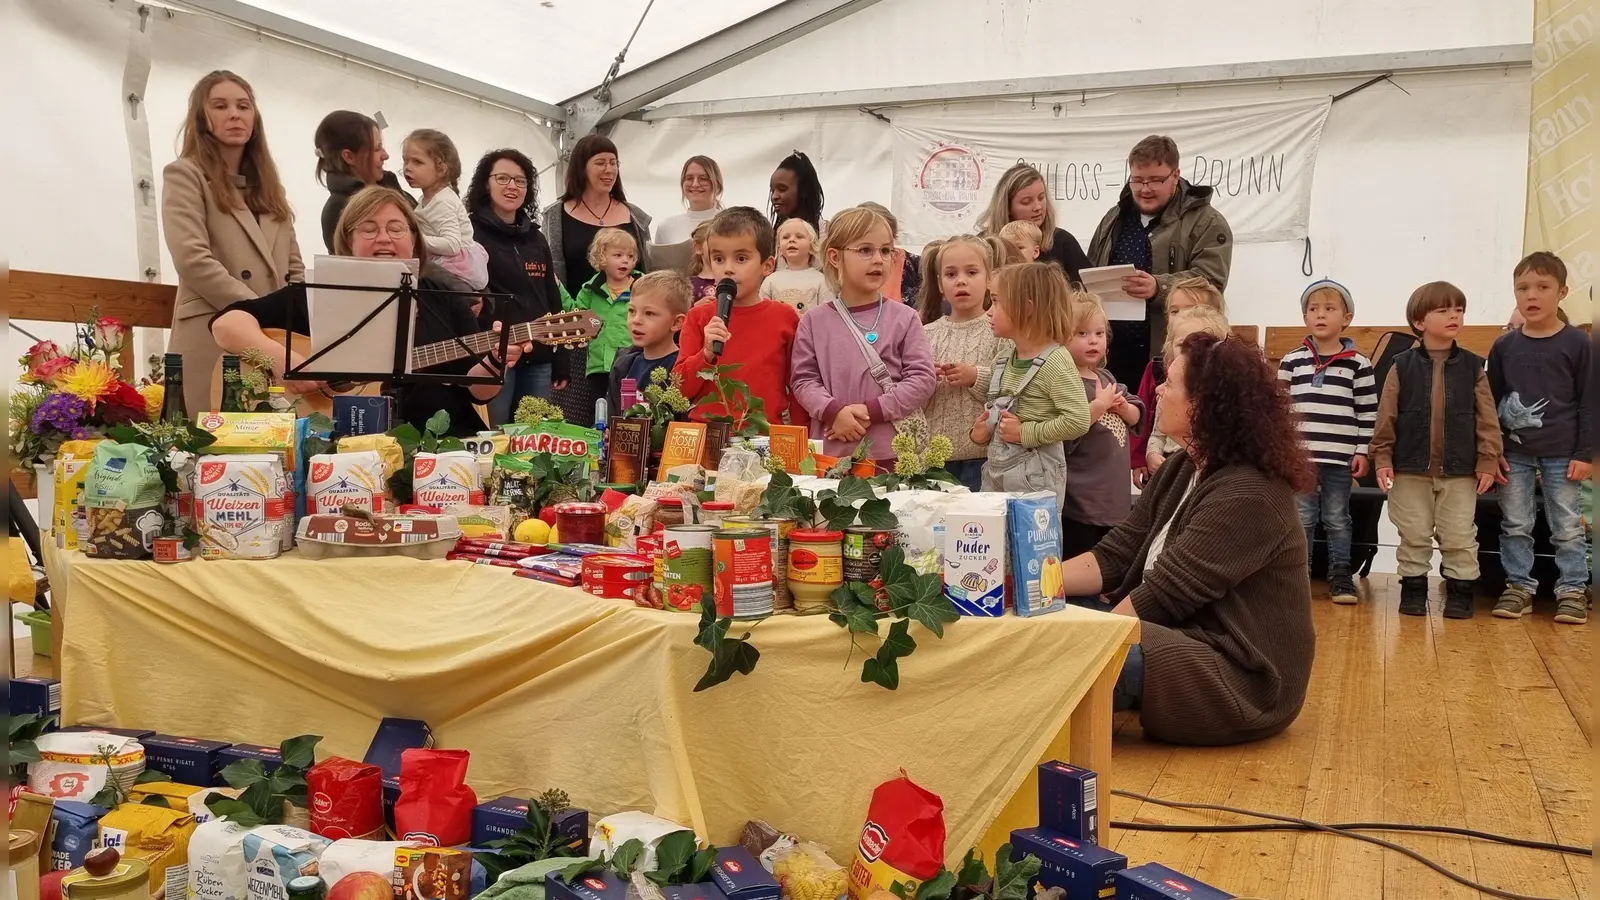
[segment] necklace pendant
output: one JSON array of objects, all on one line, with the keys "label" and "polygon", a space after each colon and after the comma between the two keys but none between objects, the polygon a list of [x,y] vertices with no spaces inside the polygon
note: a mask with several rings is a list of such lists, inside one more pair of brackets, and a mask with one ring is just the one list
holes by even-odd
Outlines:
[{"label": "necklace pendant", "polygon": [[879,336],[876,331],[869,331],[864,335],[869,344],[875,344],[878,340]]}]

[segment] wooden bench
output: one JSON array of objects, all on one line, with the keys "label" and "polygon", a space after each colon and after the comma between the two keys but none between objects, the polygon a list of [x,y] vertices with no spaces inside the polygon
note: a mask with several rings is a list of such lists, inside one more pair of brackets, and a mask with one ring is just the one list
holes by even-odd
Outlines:
[{"label": "wooden bench", "polygon": [[[1303,326],[1272,326],[1266,328],[1265,351],[1269,360],[1275,365],[1288,353],[1301,346],[1308,332]],[[1489,325],[1464,325],[1457,339],[1460,346],[1482,356],[1487,356],[1492,343],[1504,330],[1501,326]],[[1402,325],[1381,326],[1352,326],[1344,332],[1345,336],[1350,337],[1361,352],[1371,358],[1375,352],[1377,344],[1384,334],[1391,332],[1411,333],[1409,327]]]}]

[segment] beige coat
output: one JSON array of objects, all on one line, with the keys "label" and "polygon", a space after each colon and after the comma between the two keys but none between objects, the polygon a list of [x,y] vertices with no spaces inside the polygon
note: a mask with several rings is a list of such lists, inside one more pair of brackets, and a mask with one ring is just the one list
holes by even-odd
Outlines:
[{"label": "beige coat", "polygon": [[168,351],[184,355],[185,403],[191,415],[211,408],[212,380],[221,352],[208,330],[211,316],[235,302],[259,297],[284,287],[287,282],[304,280],[304,270],[292,223],[269,216],[258,218],[248,210],[222,211],[196,162],[181,158],[166,166],[163,173],[162,225],[169,252],[179,279]]}]

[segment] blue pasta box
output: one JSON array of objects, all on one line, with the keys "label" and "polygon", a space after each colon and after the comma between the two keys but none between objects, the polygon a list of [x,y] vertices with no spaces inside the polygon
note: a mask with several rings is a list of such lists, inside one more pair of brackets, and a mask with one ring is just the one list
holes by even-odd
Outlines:
[{"label": "blue pasta box", "polygon": [[629,884],[608,869],[598,869],[578,877],[569,884],[561,877],[559,870],[548,873],[545,880],[545,900],[626,900]]},{"label": "blue pasta box", "polygon": [[61,683],[54,679],[35,676],[22,676],[10,680],[9,691],[9,715],[16,716],[34,714],[41,718],[48,716],[59,716],[61,704]]},{"label": "blue pasta box", "polygon": [[1011,859],[1018,862],[1027,854],[1041,859],[1041,869],[1027,892],[1030,900],[1040,891],[1058,887],[1065,892],[1065,900],[1110,900],[1116,892],[1115,874],[1127,866],[1127,858],[1123,855],[1091,843],[1075,840],[1045,828],[1031,828],[1011,832]]},{"label": "blue pasta box", "polygon": [[662,892],[665,900],[725,900],[723,895],[713,882],[702,882],[697,884],[687,885],[676,885],[662,886]]},{"label": "blue pasta box", "polygon": [[1077,840],[1098,843],[1098,797],[1096,773],[1058,761],[1052,761],[1038,766],[1040,826]]},{"label": "blue pasta box", "polygon": [[[275,770],[282,762],[281,753],[278,748],[259,745],[243,744],[234,744],[218,752],[219,762],[222,769],[236,762],[247,760],[258,760],[266,773]],[[215,786],[227,786],[227,782],[223,779],[219,770]]]},{"label": "blue pasta box", "polygon": [[333,398],[333,418],[335,429],[339,434],[348,436],[385,434],[389,429],[392,416],[392,399],[386,396],[368,396],[338,395]]},{"label": "blue pasta box", "polygon": [[729,900],[779,900],[782,892],[779,884],[774,878],[748,850],[741,846],[730,846],[718,850],[716,863],[712,867],[712,881],[721,895]]},{"label": "blue pasta box", "polygon": [[153,730],[147,729],[134,729],[112,728],[89,725],[74,725],[60,730],[65,733],[77,733],[94,731],[103,732],[136,740],[142,743],[157,733]]},{"label": "blue pasta box", "polygon": [[385,782],[396,780],[396,787],[401,768],[401,754],[408,749],[425,749],[433,747],[433,738],[430,727],[423,721],[397,718],[383,718],[363,760],[367,764],[377,766],[382,770]]},{"label": "blue pasta box", "polygon": [[156,734],[141,741],[145,749],[147,768],[163,772],[176,782],[204,787],[215,786],[217,777],[222,767],[221,752],[231,745],[227,743],[202,739]]},{"label": "blue pasta box", "polygon": [[998,617],[1004,614],[1008,574],[1006,559],[1006,498],[1002,495],[986,494],[971,496],[953,503],[947,510],[944,521],[944,592],[961,616]]},{"label": "blue pasta box", "polygon": [[1237,896],[1155,863],[1149,863],[1116,873],[1116,900],[1231,900]]},{"label": "blue pasta box", "polygon": [[1015,612],[1019,616],[1033,616],[1060,611],[1066,607],[1062,564],[1062,535],[1055,494],[1037,493],[1009,499],[1007,503],[1007,534],[1011,581]]},{"label": "blue pasta box", "polygon": [[[472,814],[472,847],[482,847],[491,841],[502,839],[528,826],[527,814],[530,801],[507,796],[476,806]],[[567,809],[557,815],[552,823],[554,834],[567,839],[567,846],[581,855],[586,851],[589,831],[587,810]]]}]

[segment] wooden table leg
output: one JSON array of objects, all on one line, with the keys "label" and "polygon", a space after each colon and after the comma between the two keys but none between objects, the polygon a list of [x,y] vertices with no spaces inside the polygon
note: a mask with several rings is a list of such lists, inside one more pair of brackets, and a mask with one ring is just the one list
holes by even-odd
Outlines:
[{"label": "wooden table leg", "polygon": [[1091,770],[1097,774],[1097,785],[1100,795],[1097,799],[1098,810],[1097,843],[1105,847],[1108,837],[1111,805],[1109,795],[1111,787],[1113,692],[1129,648],[1140,640],[1137,625],[1101,673],[1070,717],[1070,754],[1068,760],[1072,765]]}]

